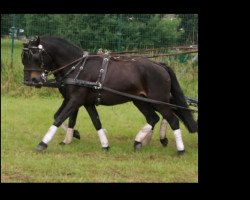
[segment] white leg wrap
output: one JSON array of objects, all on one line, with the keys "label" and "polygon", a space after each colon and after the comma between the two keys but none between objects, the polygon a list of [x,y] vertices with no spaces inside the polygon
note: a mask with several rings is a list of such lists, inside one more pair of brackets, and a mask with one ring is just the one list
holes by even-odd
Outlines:
[{"label": "white leg wrap", "polygon": [[105,131],[105,129],[100,129],[99,131],[98,129],[98,134],[102,147],[108,147],[109,146]]},{"label": "white leg wrap", "polygon": [[74,129],[70,128],[68,128],[67,131],[65,138],[63,141],[65,144],[70,144],[72,142]]},{"label": "white leg wrap", "polygon": [[136,137],[135,140],[135,141],[139,142],[143,142],[142,141],[146,136],[148,133],[149,135],[152,129],[152,126],[148,124],[146,124],[139,132]]},{"label": "white leg wrap", "polygon": [[167,125],[168,123],[166,119],[162,119],[161,125],[160,128],[160,139],[162,139],[166,138],[166,133]]},{"label": "white leg wrap", "polygon": [[51,141],[57,130],[57,127],[53,125],[49,128],[49,129],[45,136],[43,137],[42,141],[47,144]]},{"label": "white leg wrap", "polygon": [[183,151],[184,149],[184,143],[183,145],[181,130],[179,129],[175,130],[174,129],[174,134],[176,142],[176,146],[178,151]]},{"label": "white leg wrap", "polygon": [[62,123],[61,128],[66,132],[67,132],[68,126],[66,124]]},{"label": "white leg wrap", "polygon": [[145,146],[149,144],[151,140],[153,132],[152,129],[145,137],[142,141],[142,145]]}]

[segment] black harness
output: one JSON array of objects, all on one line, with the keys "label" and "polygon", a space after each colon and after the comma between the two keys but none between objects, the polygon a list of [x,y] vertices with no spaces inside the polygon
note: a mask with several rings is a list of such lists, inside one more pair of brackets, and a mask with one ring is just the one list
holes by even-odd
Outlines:
[{"label": "black harness", "polygon": [[[86,62],[89,57],[92,57],[86,52],[84,52],[83,57],[80,58],[58,69],[49,72],[45,70],[43,70],[43,66],[44,66],[42,55],[40,55],[42,63],[41,66],[41,70],[34,69],[24,69],[24,71],[32,70],[43,71],[41,77],[43,81],[42,83],[25,83],[26,85],[40,87],[44,86],[45,87],[51,87],[56,88],[63,87],[66,85],[72,85],[90,88],[93,89],[98,90],[98,92],[96,100],[96,105],[99,105],[101,102],[101,91],[103,90],[116,94],[130,98],[154,104],[158,104],[170,106],[174,108],[179,108],[192,111],[194,112],[198,112],[198,110],[191,109],[186,107],[176,105],[169,103],[159,101],[143,97],[125,93],[116,90],[103,86],[107,72],[110,56],[105,54],[104,53],[102,65],[99,72],[98,78],[96,82],[85,81],[83,80],[77,79],[80,74],[84,68]],[[68,67],[77,62],[78,60],[77,64],[72,66],[71,68],[64,76],[57,80],[47,80],[47,76]],[[81,65],[78,72],[74,78],[67,78],[67,76],[73,72],[79,65]],[[45,50],[42,48],[43,51],[39,51],[39,54]],[[100,56],[98,55],[91,55],[94,56]]]},{"label": "black harness", "polygon": [[89,56],[87,54],[83,61],[83,63],[79,69],[78,73],[76,74],[75,78],[66,78],[75,68],[75,66],[72,67],[71,70],[68,71],[62,79],[61,83],[64,85],[73,85],[86,87],[98,90],[98,93],[96,101],[96,105],[99,105],[101,102],[101,92],[103,88],[103,84],[106,76],[109,62],[109,56],[105,54],[103,60],[101,68],[99,72],[98,78],[96,82],[85,81],[83,80],[77,79],[79,75],[82,71],[84,68],[85,63]]}]

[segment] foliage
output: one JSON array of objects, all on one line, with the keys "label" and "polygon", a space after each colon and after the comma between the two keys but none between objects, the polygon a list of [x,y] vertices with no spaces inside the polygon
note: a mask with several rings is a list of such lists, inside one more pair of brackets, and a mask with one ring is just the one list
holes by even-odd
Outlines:
[{"label": "foliage", "polygon": [[153,48],[173,46],[194,41],[194,29],[197,34],[197,15],[189,14],[175,15],[177,14],[66,14],[21,14],[9,15],[2,15],[1,22],[1,35],[9,35],[9,29],[12,25],[13,18],[15,18],[15,27],[24,29],[26,37],[31,37],[35,35],[55,35],[62,36],[71,40],[84,49],[90,51],[95,51],[100,48],[107,49],[114,51],[120,51],[145,48]]},{"label": "foliage", "polygon": [[180,43],[194,44],[198,44],[198,14],[179,14],[178,16],[182,19],[179,28],[180,31],[180,28],[183,33],[183,37],[180,38]]}]

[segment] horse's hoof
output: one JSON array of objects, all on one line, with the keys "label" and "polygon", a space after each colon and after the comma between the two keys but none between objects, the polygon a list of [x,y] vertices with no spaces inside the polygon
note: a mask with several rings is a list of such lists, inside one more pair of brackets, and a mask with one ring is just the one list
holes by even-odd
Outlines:
[{"label": "horse's hoof", "polygon": [[167,147],[168,143],[168,139],[166,138],[162,139],[160,139],[160,141],[163,147]]},{"label": "horse's hoof", "polygon": [[60,145],[65,145],[65,143],[63,141],[58,144]]},{"label": "horse's hoof", "polygon": [[134,144],[134,151],[136,152],[140,151],[142,147],[142,143],[140,142],[135,141]]},{"label": "horse's hoof", "polygon": [[185,151],[186,150],[180,150],[182,151],[178,151],[178,155],[181,155],[179,156],[184,155]]},{"label": "horse's hoof", "polygon": [[110,147],[109,146],[107,147],[102,147],[103,150],[107,152],[108,150],[109,152]]},{"label": "horse's hoof", "polygon": [[73,138],[74,136],[75,138],[80,140],[80,132],[79,134],[78,130],[74,130],[73,134]]},{"label": "horse's hoof", "polygon": [[38,152],[42,152],[49,146],[47,144],[42,141],[41,141],[36,148],[36,151]]}]

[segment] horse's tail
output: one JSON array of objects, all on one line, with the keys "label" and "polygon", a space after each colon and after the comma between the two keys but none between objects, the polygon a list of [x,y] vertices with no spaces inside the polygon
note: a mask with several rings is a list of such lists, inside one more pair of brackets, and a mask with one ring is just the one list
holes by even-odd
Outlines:
[{"label": "horse's tail", "polygon": [[[178,106],[188,107],[185,97],[174,72],[171,68],[164,63],[160,63],[165,66],[170,76],[171,80],[171,91],[172,97],[170,101],[173,104],[180,105]],[[190,110],[180,109],[182,108],[178,108],[173,110],[174,112],[181,120],[187,128],[190,133],[198,132],[197,131],[198,127],[197,123],[194,119],[192,114]]]}]

